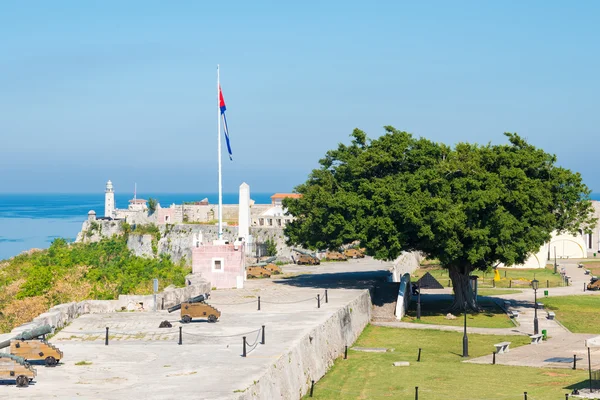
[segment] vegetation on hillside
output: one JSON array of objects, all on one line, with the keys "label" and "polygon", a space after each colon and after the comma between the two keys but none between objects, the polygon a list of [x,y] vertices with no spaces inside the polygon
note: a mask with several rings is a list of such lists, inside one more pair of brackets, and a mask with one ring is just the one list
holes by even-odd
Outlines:
[{"label": "vegetation on hillside", "polygon": [[529,255],[550,239],[553,231],[577,233],[581,229],[587,230],[595,223],[589,190],[583,182],[580,174],[558,166],[556,157],[530,144],[516,133],[505,133],[508,143],[503,145],[459,143],[453,147],[421,138],[388,126],[383,136],[370,141],[365,133],[357,129],[353,132],[351,145],[341,144],[320,160],[320,168],[313,170],[306,182],[296,187],[296,192],[302,194],[300,198],[284,200],[284,205],[295,219],[285,227],[289,245],[300,245],[313,249],[336,249],[343,245],[359,241],[369,254],[377,259],[395,259],[404,251],[421,251],[429,258],[438,259],[442,267],[448,270],[455,295],[453,309],[479,310],[468,279],[473,271],[484,271],[501,263],[508,265],[523,263]]},{"label": "vegetation on hillside", "polygon": [[116,299],[119,294],[152,294],[152,278],[158,278],[162,288],[171,284],[182,286],[185,281],[185,275],[192,271],[183,262],[174,265],[169,256],[162,255],[157,258],[145,258],[134,256],[127,247],[127,235],[122,235],[87,244],[81,243],[68,244],[64,239],[55,239],[48,250],[19,255],[0,264],[0,332],[9,331],[13,327],[28,321],[53,306],[62,303],[87,299]]}]

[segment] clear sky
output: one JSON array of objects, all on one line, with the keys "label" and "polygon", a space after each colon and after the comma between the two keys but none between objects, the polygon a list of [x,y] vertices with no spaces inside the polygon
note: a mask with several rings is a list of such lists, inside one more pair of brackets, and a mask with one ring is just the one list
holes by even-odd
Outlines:
[{"label": "clear sky", "polygon": [[108,178],[119,188],[137,186],[141,192],[213,192],[217,191],[216,130],[216,63],[221,64],[221,77],[235,162],[229,162],[224,151],[224,191],[233,192],[243,180],[256,192],[288,191],[304,180],[319,158],[359,127],[375,138],[386,124],[435,140],[452,144],[461,141],[504,143],[504,131],[519,132],[535,145],[557,155],[561,165],[581,172],[587,185],[600,192],[600,179],[595,160],[599,151],[600,35],[600,1],[527,1],[294,1],[4,1],[0,5],[0,192],[101,192]]}]

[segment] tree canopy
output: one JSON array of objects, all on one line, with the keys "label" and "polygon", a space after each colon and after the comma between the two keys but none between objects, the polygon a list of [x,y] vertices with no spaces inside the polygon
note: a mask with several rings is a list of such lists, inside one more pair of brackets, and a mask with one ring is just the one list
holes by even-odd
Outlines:
[{"label": "tree canopy", "polygon": [[312,249],[333,249],[357,241],[376,259],[389,260],[397,258],[403,251],[420,251],[429,257],[438,259],[443,267],[448,268],[455,287],[464,287],[466,297],[468,275],[474,270],[485,270],[500,263],[510,265],[524,262],[529,255],[550,239],[553,231],[577,233],[594,222],[589,191],[579,174],[558,166],[556,157],[537,148],[515,133],[505,133],[509,143],[500,145],[460,143],[454,146],[433,142],[387,126],[383,136],[370,140],[362,130],[353,130],[351,145],[340,144],[337,149],[328,151],[320,162],[320,168],[313,170],[307,181],[294,189],[303,196],[297,199],[286,199],[284,204],[295,219],[286,226],[289,245],[302,245]]}]

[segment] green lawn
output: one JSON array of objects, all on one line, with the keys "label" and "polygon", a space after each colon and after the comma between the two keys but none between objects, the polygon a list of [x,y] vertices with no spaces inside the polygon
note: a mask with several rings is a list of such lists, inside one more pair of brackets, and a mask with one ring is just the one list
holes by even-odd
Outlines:
[{"label": "green lawn", "polygon": [[522,291],[523,290],[508,289],[504,289],[484,288],[482,289],[478,289],[478,295],[481,296],[495,296],[509,294],[521,293]]},{"label": "green lawn", "polygon": [[600,294],[596,295],[576,296],[549,297],[540,299],[546,309],[554,310],[557,318],[566,328],[575,333],[581,333],[600,334]]},{"label": "green lawn", "polygon": [[[448,313],[447,309],[451,306],[452,300],[451,296],[439,296],[421,295],[421,318],[419,321],[416,317],[417,302],[414,296],[409,309],[402,321],[429,324],[456,326],[463,326],[464,322],[464,315],[454,313],[457,319],[445,319]],[[515,326],[505,312],[490,299],[480,298],[479,305],[483,308],[483,312],[477,314],[467,313],[467,324],[471,327],[498,328],[511,328]],[[435,300],[429,300],[432,296]]]},{"label": "green lawn", "polygon": [[[415,386],[419,386],[419,398],[429,400],[466,399],[506,400],[523,398],[523,392],[527,391],[530,399],[563,399],[565,393],[570,393],[573,386],[586,387],[587,371],[564,369],[550,369],[462,363],[462,333],[453,332],[413,330],[368,326],[358,340],[355,346],[395,348],[395,352],[379,353],[366,353],[349,350],[348,359],[338,358],[329,372],[314,386],[314,398],[319,399],[414,399]],[[490,354],[494,349],[493,344],[506,340],[511,342],[511,348],[529,343],[528,336],[512,336],[508,337],[470,334],[469,339],[469,354],[474,357]],[[394,361],[410,361],[410,367],[392,367]],[[416,362],[418,348],[422,348],[421,362]]]},{"label": "green lawn", "polygon": [[[498,268],[500,274],[501,280],[495,282],[495,287],[500,288],[518,288],[525,289],[530,287],[529,282],[535,278],[540,282],[540,288],[563,286],[562,285],[560,274],[554,274],[552,266],[548,265],[546,268],[530,269]],[[423,265],[413,272],[411,280],[415,281],[428,272],[432,275],[445,287],[451,287],[451,281],[447,270],[443,269],[438,265],[431,264],[429,265]],[[479,276],[478,282],[479,288],[490,288],[494,287],[493,279],[494,275],[493,272],[476,271],[472,274]]]}]

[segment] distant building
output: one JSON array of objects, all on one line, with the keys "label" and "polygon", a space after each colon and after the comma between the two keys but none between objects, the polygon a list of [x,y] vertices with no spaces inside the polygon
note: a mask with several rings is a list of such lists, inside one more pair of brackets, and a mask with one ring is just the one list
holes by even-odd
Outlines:
[{"label": "distant building", "polygon": [[288,198],[301,198],[302,196],[301,194],[293,193],[275,193],[271,198],[272,202],[272,206],[282,206],[283,199]]},{"label": "distant building", "polygon": [[148,210],[147,201],[148,200],[142,199],[138,199],[134,198],[134,199],[129,200],[129,203],[128,210],[135,211],[140,211],[144,212]]}]

